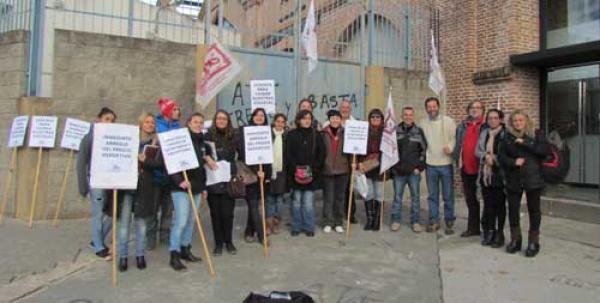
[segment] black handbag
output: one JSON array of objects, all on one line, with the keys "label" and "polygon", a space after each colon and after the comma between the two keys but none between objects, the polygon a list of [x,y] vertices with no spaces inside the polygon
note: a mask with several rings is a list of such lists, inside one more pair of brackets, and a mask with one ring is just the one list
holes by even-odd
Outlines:
[{"label": "black handbag", "polygon": [[277,292],[273,291],[268,297],[259,294],[251,293],[248,296],[242,303],[315,303],[315,301],[308,295],[302,292],[298,292],[294,291],[290,292]]}]

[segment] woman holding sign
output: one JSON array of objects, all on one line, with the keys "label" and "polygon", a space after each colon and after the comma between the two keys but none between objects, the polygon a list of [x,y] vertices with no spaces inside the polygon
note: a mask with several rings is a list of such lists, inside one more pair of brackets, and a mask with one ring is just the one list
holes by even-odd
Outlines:
[{"label": "woman holding sign", "polygon": [[346,186],[348,182],[350,163],[347,154],[343,154],[343,140],[344,136],[343,129],[341,125],[342,121],[341,114],[338,110],[329,110],[327,113],[329,124],[322,130],[321,135],[324,143],[326,154],[323,171],[324,196],[323,203],[323,231],[329,234],[334,226],[336,232],[340,233],[344,232],[343,226],[345,193],[342,189]]},{"label": "woman holding sign", "polygon": [[[263,243],[264,234],[263,236],[262,222],[259,209],[261,195],[259,186],[259,182],[264,182],[265,191],[269,191],[270,180],[264,177],[271,175],[271,164],[264,164],[262,172],[259,169],[259,165],[252,165],[248,167],[257,175],[258,182],[246,185],[246,200],[248,207],[248,216],[245,231],[245,238],[248,239],[247,242],[253,242],[255,233],[258,237],[259,243]],[[262,108],[256,108],[251,115],[249,126],[264,126],[268,125],[266,111]],[[245,151],[246,139],[244,135],[245,126],[239,129],[240,139],[238,148],[239,160],[245,163]]]},{"label": "woman holding sign", "polygon": [[146,268],[145,251],[146,239],[146,221],[153,213],[154,186],[152,178],[153,167],[162,167],[162,161],[157,161],[155,157],[148,150],[153,150],[155,156],[157,151],[156,124],[156,120],[152,113],[145,113],[140,116],[138,120],[140,129],[139,160],[138,168],[139,174],[137,190],[135,192],[135,197],[131,191],[123,191],[124,195],[122,202],[120,211],[119,234],[119,270],[122,272],[127,270],[128,266],[127,259],[131,217],[133,212],[135,228],[136,256],[136,264],[138,269],[142,270]]},{"label": "woman holding sign", "polygon": [[295,120],[296,128],[289,133],[286,147],[285,157],[286,161],[290,168],[289,174],[293,191],[292,217],[291,236],[298,236],[302,231],[309,237],[313,237],[315,228],[314,203],[314,192],[317,187],[317,183],[316,178],[322,167],[325,157],[325,150],[322,139],[317,130],[312,127],[313,114],[306,110],[300,110],[296,116]]},{"label": "woman holding sign", "polygon": [[[94,133],[92,127],[87,135],[81,140],[79,152],[77,156],[77,172],[79,193],[85,197],[89,192],[91,204],[91,234],[92,241],[90,244],[93,248],[96,255],[100,258],[106,260],[111,260],[111,255],[109,250],[104,243],[104,240],[111,230],[112,226],[112,221],[105,215],[103,211],[108,201],[106,190],[90,188],[90,173],[91,163],[92,145]],[[114,111],[104,106],[98,114],[95,123],[114,123],[117,117]]]},{"label": "woman holding sign", "polygon": [[199,163],[199,167],[187,171],[189,182],[185,180],[183,173],[179,173],[170,175],[171,181],[171,196],[175,212],[173,217],[170,235],[170,266],[177,271],[185,270],[187,268],[180,262],[183,260],[190,262],[197,262],[202,260],[198,257],[194,256],[191,251],[191,244],[194,227],[194,217],[193,210],[189,202],[187,190],[191,188],[196,208],[200,208],[201,199],[207,199],[206,176],[206,172],[203,165],[206,164],[212,169],[216,169],[216,165],[210,156],[212,153],[211,147],[206,143],[203,132],[204,116],[199,113],[194,113],[188,118],[187,123],[195,153]]},{"label": "woman holding sign", "polygon": [[381,203],[383,200],[382,188],[383,190],[383,176],[380,172],[380,165],[381,155],[380,148],[383,131],[383,112],[378,109],[374,109],[369,112],[368,118],[369,124],[369,137],[367,145],[367,155],[363,157],[359,157],[359,162],[358,169],[367,176],[368,189],[367,196],[365,200],[365,206],[367,221],[363,229],[376,231],[380,230]]},{"label": "woman holding sign", "polygon": [[[232,241],[233,222],[235,201],[229,194],[227,190],[227,186],[228,182],[222,182],[208,186],[208,199],[215,243],[215,247],[213,251],[213,255],[222,255],[224,244],[228,253],[233,255],[238,252]],[[213,119],[213,124],[208,131],[206,140],[214,143],[216,159],[217,164],[222,161],[227,161],[230,165],[230,172],[231,176],[235,176],[237,171],[235,163],[237,146],[237,135],[235,130],[232,126],[229,114],[223,110],[218,110]]]}]

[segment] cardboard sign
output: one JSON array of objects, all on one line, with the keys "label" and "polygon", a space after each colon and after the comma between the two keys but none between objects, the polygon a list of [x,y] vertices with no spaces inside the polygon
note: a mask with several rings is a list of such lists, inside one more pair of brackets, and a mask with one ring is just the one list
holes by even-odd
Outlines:
[{"label": "cardboard sign", "polygon": [[131,125],[107,123],[96,123],[94,126],[94,132],[90,174],[90,184],[91,188],[104,189],[136,189],[138,180],[138,160],[139,138],[139,127]]},{"label": "cardboard sign", "polygon": [[250,80],[251,94],[251,110],[253,111],[257,108],[264,108],[267,114],[276,114],[275,85],[275,80]]},{"label": "cardboard sign", "polygon": [[271,132],[270,126],[250,126],[244,127],[245,161],[247,165],[268,164],[273,162],[273,150]]},{"label": "cardboard sign", "polygon": [[9,136],[8,147],[11,148],[19,147],[24,145],[24,139],[26,134],[28,122],[29,120],[29,116],[18,116],[14,118],[12,123],[10,132]]},{"label": "cardboard sign", "polygon": [[57,117],[53,116],[33,116],[31,126],[29,140],[29,147],[53,148],[55,145],[56,134],[57,128]]},{"label": "cardboard sign", "polygon": [[368,138],[369,128],[368,122],[364,121],[354,120],[347,120],[344,127],[344,143],[343,152],[349,154],[366,155],[367,151]]},{"label": "cardboard sign", "polygon": [[89,132],[90,126],[89,122],[79,120],[71,118],[67,118],[63,134],[61,141],[61,147],[67,149],[78,151],[79,149],[80,143],[84,136]]},{"label": "cardboard sign", "polygon": [[167,169],[169,175],[199,167],[199,163],[194,149],[189,131],[187,128],[182,128],[174,130],[158,134],[162,152]]}]

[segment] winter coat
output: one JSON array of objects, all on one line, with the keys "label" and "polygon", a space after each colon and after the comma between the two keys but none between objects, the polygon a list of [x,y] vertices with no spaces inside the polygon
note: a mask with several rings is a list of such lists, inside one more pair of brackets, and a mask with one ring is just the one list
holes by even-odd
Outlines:
[{"label": "winter coat", "polygon": [[[341,127],[338,128],[336,135],[334,135],[331,127],[327,125],[320,133],[321,138],[324,145],[325,157],[322,173],[325,176],[332,176],[348,174],[350,170],[350,161],[348,155],[343,153],[344,135],[344,129]],[[337,149],[334,154],[333,146],[335,141],[337,141]]]},{"label": "winter coat", "polygon": [[[507,191],[517,192],[523,190],[527,190],[540,189],[544,187],[544,182],[541,170],[543,160],[548,156],[552,154],[544,135],[540,131],[536,131],[535,136],[531,137],[527,135],[523,136],[524,144],[518,144],[514,141],[518,138],[511,130],[508,130],[505,135],[499,147],[499,161],[504,172],[505,180],[505,186]],[[525,158],[525,163],[520,167],[515,165],[517,158]]]},{"label": "winter coat", "polygon": [[426,168],[426,157],[427,143],[422,129],[415,124],[409,127],[406,123],[402,122],[398,126],[396,132],[399,157],[399,162],[393,166],[392,171],[396,176],[405,176],[413,174],[415,169],[422,171]]},{"label": "winter coat", "polygon": [[[285,161],[289,166],[288,176],[292,188],[300,190],[314,190],[318,189],[320,175],[325,159],[325,149],[323,141],[317,130],[310,128],[301,128],[295,129],[289,132],[287,137],[286,148],[284,155]],[[299,184],[294,181],[294,177],[295,171],[298,166],[310,166],[313,173],[313,182],[306,185]]]}]

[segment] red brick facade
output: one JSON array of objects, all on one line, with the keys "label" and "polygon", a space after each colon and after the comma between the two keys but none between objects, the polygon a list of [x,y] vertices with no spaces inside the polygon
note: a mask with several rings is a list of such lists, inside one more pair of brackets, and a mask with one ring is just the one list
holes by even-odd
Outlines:
[{"label": "red brick facade", "polygon": [[518,108],[526,109],[538,124],[539,122],[540,95],[539,74],[536,69],[511,67],[509,61],[510,55],[535,51],[539,49],[539,0],[438,0],[437,5],[440,12],[440,60],[446,78],[448,90],[447,100],[448,114],[458,120],[464,118],[467,104],[476,99],[484,101],[487,107],[496,107],[499,98],[503,110],[510,112]]}]

